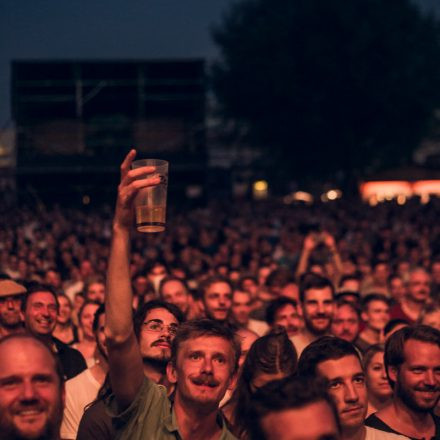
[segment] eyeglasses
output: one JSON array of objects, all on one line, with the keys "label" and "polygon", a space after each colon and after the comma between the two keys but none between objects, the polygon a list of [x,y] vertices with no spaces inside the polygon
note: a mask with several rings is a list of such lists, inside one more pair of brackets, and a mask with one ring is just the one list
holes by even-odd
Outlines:
[{"label": "eyeglasses", "polygon": [[177,334],[178,326],[177,324],[171,324],[167,326],[162,322],[157,320],[151,320],[149,321],[143,323],[143,324],[148,331],[157,332],[155,333],[163,332],[165,328],[166,329],[167,329],[170,335],[174,337]]},{"label": "eyeglasses", "polygon": [[8,296],[0,297],[0,304],[5,304],[10,301],[14,303],[15,304],[19,304],[23,300],[23,296],[19,295],[10,295],[12,296]]}]

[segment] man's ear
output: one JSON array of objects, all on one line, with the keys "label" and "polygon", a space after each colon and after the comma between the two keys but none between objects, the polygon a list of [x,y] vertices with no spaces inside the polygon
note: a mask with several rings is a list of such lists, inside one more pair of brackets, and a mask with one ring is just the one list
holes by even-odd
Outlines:
[{"label": "man's ear", "polygon": [[365,312],[361,312],[361,315],[360,315],[363,322],[367,322],[368,321],[368,317],[366,313]]},{"label": "man's ear", "polygon": [[233,391],[236,387],[238,379],[238,371],[237,371],[230,377],[228,386],[228,390],[229,390]]},{"label": "man's ear", "polygon": [[177,381],[177,373],[175,368],[171,361],[169,361],[166,368],[167,378],[170,383],[175,384]]},{"label": "man's ear", "polygon": [[397,367],[393,366],[388,366],[387,369],[387,374],[390,380],[394,382],[395,384],[397,381],[398,371]]},{"label": "man's ear", "polygon": [[196,302],[200,311],[203,313],[205,313],[206,309],[205,311],[205,306],[203,300],[199,299]]}]

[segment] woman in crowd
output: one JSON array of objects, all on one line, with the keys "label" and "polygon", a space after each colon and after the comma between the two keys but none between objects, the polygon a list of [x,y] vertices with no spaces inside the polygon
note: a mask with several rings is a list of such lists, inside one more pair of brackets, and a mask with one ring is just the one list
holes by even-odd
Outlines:
[{"label": "woman in crowd", "polygon": [[73,324],[72,319],[73,306],[69,298],[64,294],[58,294],[59,312],[57,318],[57,323],[53,335],[60,340],[65,343],[69,345],[79,342],[78,333],[77,327]]},{"label": "woman in crowd", "polygon": [[369,347],[365,353],[363,359],[366,376],[368,395],[369,400],[368,405],[368,411],[367,416],[381,409],[389,403],[392,395],[392,390],[387,377],[384,364],[384,344],[376,344]]},{"label": "woman in crowd", "polygon": [[246,415],[253,395],[258,388],[273,380],[284,378],[295,373],[297,366],[297,354],[295,349],[283,328],[270,333],[256,340],[252,345],[244,362],[241,374],[238,380],[237,385],[230,400],[222,409],[223,412],[233,427],[235,435],[241,439],[247,439],[246,431],[241,422],[246,419]]},{"label": "woman in crowd", "polygon": [[93,325],[94,315],[99,306],[99,303],[92,301],[86,301],[81,308],[79,314],[79,326],[81,333],[81,339],[79,343],[73,345],[73,347],[80,351],[86,361],[88,368],[95,364],[94,355],[96,347],[96,341],[93,329]]}]

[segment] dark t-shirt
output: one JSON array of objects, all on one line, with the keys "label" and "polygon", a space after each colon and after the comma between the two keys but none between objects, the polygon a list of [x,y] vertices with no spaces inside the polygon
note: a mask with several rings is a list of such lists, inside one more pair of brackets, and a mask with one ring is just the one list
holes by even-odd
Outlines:
[{"label": "dark t-shirt", "polygon": [[[382,431],[393,433],[401,435],[405,435],[405,434],[398,432],[393,429],[374,414],[371,414],[365,421],[365,425]],[[433,414],[433,418],[435,425],[435,435],[429,440],[436,440],[440,439],[440,418],[434,415]],[[409,437],[413,440],[422,440],[422,438],[414,437]]]},{"label": "dark t-shirt", "polygon": [[112,440],[116,438],[116,431],[112,424],[112,419],[106,410],[106,406],[102,400],[99,400],[86,409],[81,419],[79,426],[76,440]]},{"label": "dark t-shirt", "polygon": [[53,337],[53,341],[56,351],[55,349],[57,355],[60,360],[64,375],[66,380],[73,378],[87,368],[87,364],[82,355],[79,351],[68,346],[58,339]]}]

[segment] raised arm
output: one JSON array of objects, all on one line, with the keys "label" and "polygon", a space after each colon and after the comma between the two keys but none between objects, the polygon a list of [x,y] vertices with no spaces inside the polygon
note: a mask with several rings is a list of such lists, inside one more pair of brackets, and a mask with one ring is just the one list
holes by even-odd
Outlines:
[{"label": "raised arm", "polygon": [[132,314],[132,292],[129,266],[130,262],[130,242],[131,230],[134,219],[134,208],[133,201],[140,188],[156,185],[160,182],[160,178],[156,176],[151,176],[139,179],[139,177],[154,173],[154,167],[144,167],[130,170],[131,164],[136,154],[136,150],[131,150],[124,160],[121,166],[121,179],[118,189],[118,193],[112,230],[112,238],[107,277],[106,312],[106,333],[109,359],[111,385],[119,406],[122,409],[128,406],[136,395],[144,378],[142,359],[134,332]]}]

